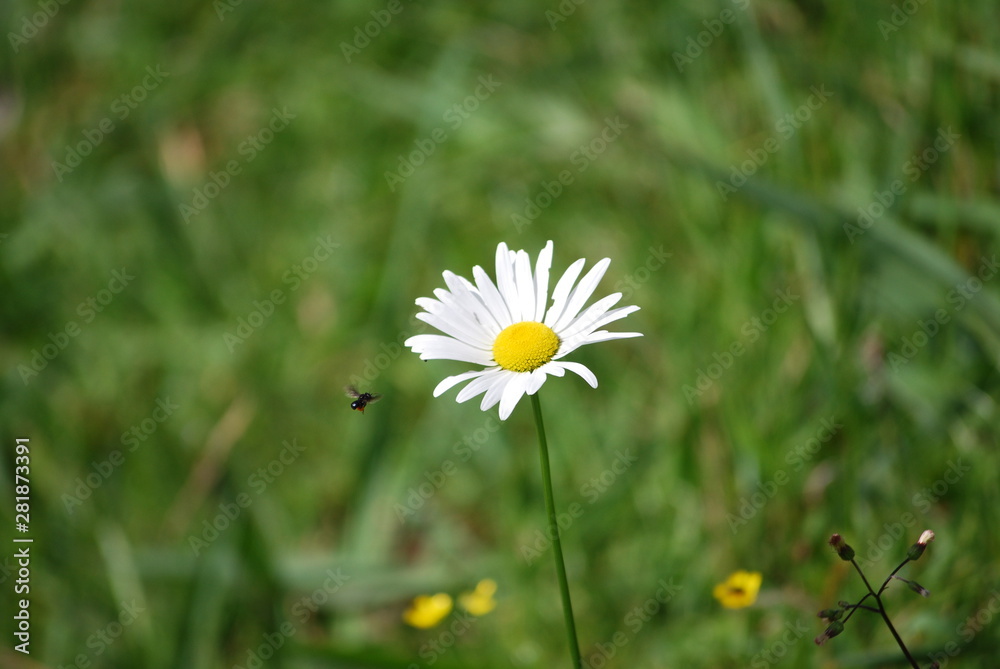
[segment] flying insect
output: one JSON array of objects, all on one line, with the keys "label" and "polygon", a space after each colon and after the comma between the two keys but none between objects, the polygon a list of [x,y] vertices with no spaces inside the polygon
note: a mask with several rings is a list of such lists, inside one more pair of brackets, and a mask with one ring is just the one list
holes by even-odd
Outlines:
[{"label": "flying insect", "polygon": [[355,399],[350,406],[353,410],[361,411],[363,413],[368,404],[376,402],[383,396],[378,393],[360,392],[352,385],[347,385],[344,390],[347,396]]}]

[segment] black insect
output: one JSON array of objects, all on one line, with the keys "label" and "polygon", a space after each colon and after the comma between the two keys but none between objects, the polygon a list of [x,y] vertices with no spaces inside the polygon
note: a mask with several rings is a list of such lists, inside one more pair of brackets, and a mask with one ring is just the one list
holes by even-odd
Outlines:
[{"label": "black insect", "polygon": [[367,392],[361,393],[352,385],[345,386],[346,395],[355,399],[350,405],[352,409],[363,412],[368,404],[376,402],[383,396],[377,393],[371,393]]}]

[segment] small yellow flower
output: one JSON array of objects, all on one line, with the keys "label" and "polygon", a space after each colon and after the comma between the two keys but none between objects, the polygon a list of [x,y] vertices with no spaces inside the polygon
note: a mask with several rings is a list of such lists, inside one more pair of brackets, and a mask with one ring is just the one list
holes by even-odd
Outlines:
[{"label": "small yellow flower", "polygon": [[756,600],[762,580],[762,575],[758,572],[749,572],[741,570],[731,574],[724,583],[717,584],[713,591],[713,595],[724,607],[732,609],[744,608],[753,604]]},{"label": "small yellow flower", "polygon": [[491,579],[482,579],[476,586],[474,591],[462,593],[459,597],[459,605],[474,616],[484,616],[495,608],[496,603],[493,597],[497,589],[497,583]]},{"label": "small yellow flower", "polygon": [[438,593],[432,596],[424,595],[417,596],[410,605],[403,613],[403,620],[410,626],[422,629],[434,627],[451,612],[453,605],[451,596],[445,593]]}]

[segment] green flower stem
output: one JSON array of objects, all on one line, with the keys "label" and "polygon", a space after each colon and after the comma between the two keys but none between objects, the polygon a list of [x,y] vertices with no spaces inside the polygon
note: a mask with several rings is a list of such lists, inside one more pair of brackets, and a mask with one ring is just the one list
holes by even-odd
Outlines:
[{"label": "green flower stem", "polygon": [[567,576],[562,551],[553,493],[547,444],[538,394],[530,395],[535,417],[539,440],[540,450],[540,459],[549,529],[560,588],[565,622],[573,661],[573,666],[577,669],[582,669],[581,656],[576,631]]},{"label": "green flower stem", "polygon": [[877,594],[880,595],[883,593],[894,576],[911,560],[906,557],[900,565],[895,568],[885,580],[879,590]]},{"label": "green flower stem", "polygon": [[872,588],[860,567],[854,559],[850,559],[851,562],[863,580],[870,594],[876,601],[879,613],[899,646],[907,659],[914,669],[920,669],[919,665],[910,653],[902,639],[897,632],[884,608],[881,598],[881,594],[885,589],[889,581],[895,573],[899,571],[909,560],[905,560],[900,566],[896,568],[883,584],[877,594]]}]

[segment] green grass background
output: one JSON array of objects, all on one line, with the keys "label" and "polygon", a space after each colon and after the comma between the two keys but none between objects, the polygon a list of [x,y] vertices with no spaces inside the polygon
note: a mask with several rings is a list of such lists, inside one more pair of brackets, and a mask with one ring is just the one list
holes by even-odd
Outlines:
[{"label": "green grass background", "polygon": [[[10,40],[45,3],[17,1],[5,5],[0,90],[0,320],[3,535],[14,536],[14,438],[31,438],[31,656],[13,652],[14,572],[3,562],[3,667],[244,667],[268,637],[287,630],[267,667],[551,667],[569,664],[551,554],[523,558],[545,522],[534,430],[527,401],[497,430],[496,414],[430,394],[440,377],[469,368],[461,363],[423,362],[397,344],[418,329],[413,300],[444,284],[439,273],[491,266],[498,241],[534,254],[552,238],[557,273],[579,257],[613,259],[599,292],[623,291],[642,310],[616,326],[646,336],[589,347],[573,355],[600,377],[595,391],[576,377],[552,380],[542,390],[559,507],[581,506],[563,538],[583,651],[590,667],[905,667],[890,635],[874,615],[856,616],[841,637],[817,649],[818,610],[863,593],[862,584],[825,544],[836,531],[865,555],[883,541],[867,573],[880,582],[925,527],[939,538],[907,573],[933,592],[926,601],[896,584],[885,597],[898,629],[922,662],[953,643],[951,666],[994,667],[1000,642],[997,444],[1000,299],[995,279],[958,302],[953,294],[996,251],[1000,217],[997,163],[1000,24],[993,3],[820,3],[809,0],[619,5],[562,2],[565,20],[549,25],[558,3],[404,3],[349,62],[342,51],[387,3],[121,3],[74,0],[58,8],[24,44]],[[427,632],[404,627],[400,613],[416,593],[459,592],[488,576],[499,583],[497,610],[464,626],[457,615]],[[736,568],[763,572],[763,591],[752,609],[724,611],[710,592]],[[391,190],[384,175],[439,128],[446,137],[411,175]],[[905,189],[869,229],[851,239],[843,228],[898,179]],[[252,503],[196,556],[189,540],[242,494]],[[341,386],[364,371],[383,400],[363,415],[350,411]],[[526,227],[511,219],[566,169],[574,180]],[[239,346],[224,339],[277,289],[285,301]],[[19,371],[72,320],[81,330],[36,376]],[[189,221],[180,210],[234,159],[241,170]],[[454,473],[402,523],[396,508],[450,460]],[[773,139],[778,148],[725,200],[717,185]],[[295,116],[250,162],[240,146],[267,125],[275,108]],[[114,126],[68,175],[53,168],[107,117]],[[158,398],[179,406],[132,452],[121,435],[154,415]],[[627,126],[581,172],[573,156],[615,118]],[[123,269],[136,277],[88,322],[80,308]],[[736,343],[745,348],[705,391],[690,401],[684,390]],[[79,505],[65,499],[117,451],[124,461]],[[294,289],[286,274],[312,256],[319,237],[339,246]],[[939,308],[949,320],[904,363],[895,357]],[[931,146],[942,128],[959,137],[911,180],[906,164]],[[168,74],[122,119],[120,101],[157,65]],[[747,335],[781,289],[799,296],[759,337]],[[446,113],[474,93],[482,76],[501,83],[456,125]],[[278,459],[286,439],[305,449],[262,489],[255,472]],[[637,460],[595,497],[587,483],[608,471],[621,450]],[[819,433],[824,418],[841,426],[800,468],[793,454]],[[631,613],[654,598],[662,580],[678,591],[637,627]],[[740,525],[732,519],[761,487],[773,493]],[[807,119],[787,138],[775,124],[797,109]],[[113,625],[132,600],[142,611],[120,630]],[[645,271],[653,248],[672,255],[654,271]],[[625,642],[608,661],[599,653],[618,633]],[[457,451],[466,437],[482,443],[464,462]],[[331,573],[347,579],[333,595],[323,589]],[[832,95],[808,109],[813,86]],[[979,614],[982,629],[969,637],[966,620]],[[121,631],[109,645],[98,634]]]}]

